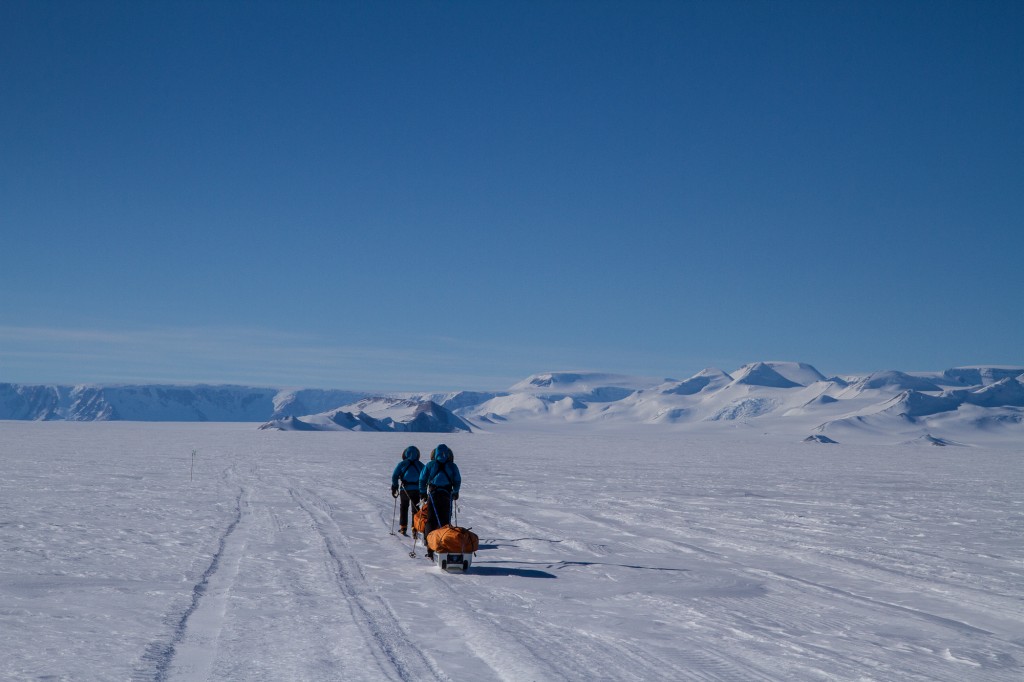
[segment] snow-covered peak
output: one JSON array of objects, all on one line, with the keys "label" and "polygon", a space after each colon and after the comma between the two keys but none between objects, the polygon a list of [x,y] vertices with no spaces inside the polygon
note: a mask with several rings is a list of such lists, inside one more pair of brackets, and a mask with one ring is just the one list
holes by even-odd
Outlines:
[{"label": "snow-covered peak", "polygon": [[706,368],[686,380],[679,382],[673,382],[664,386],[660,392],[666,395],[694,395],[698,393],[715,391],[724,387],[733,381],[733,377],[727,373],[717,368]]},{"label": "snow-covered peak", "polygon": [[780,361],[765,361],[746,365],[734,374],[735,377],[744,369],[757,367],[757,371],[764,371],[763,368],[767,368],[792,383],[801,386],[807,386],[820,381],[827,381],[826,377],[813,366],[802,362]]},{"label": "snow-covered peak", "polygon": [[773,362],[756,362],[744,366],[734,373],[734,384],[775,388],[792,388],[806,386],[812,383],[825,380],[825,377],[812,367],[803,363]]},{"label": "snow-covered peak", "polygon": [[365,392],[312,389],[282,389],[274,397],[273,401],[275,418],[314,414],[326,411],[340,404],[349,403],[368,396]]},{"label": "snow-covered peak", "polygon": [[1018,366],[966,366],[946,370],[943,374],[944,378],[952,383],[965,386],[989,385],[1007,378],[1014,378],[1024,375],[1024,367]]},{"label": "snow-covered peak", "polygon": [[926,378],[918,377],[902,372],[893,370],[887,370],[869,374],[853,384],[852,390],[857,392],[871,390],[908,391],[942,391],[939,386]]},{"label": "snow-covered peak", "polygon": [[901,416],[912,418],[932,415],[957,409],[962,401],[948,395],[934,395],[914,390],[905,390],[890,400],[884,411]]},{"label": "snow-covered peak", "polygon": [[1001,407],[1005,406],[1024,407],[1024,380],[1020,377],[1006,378],[978,389],[968,389],[955,391],[952,393],[962,395],[967,403],[984,407]]}]

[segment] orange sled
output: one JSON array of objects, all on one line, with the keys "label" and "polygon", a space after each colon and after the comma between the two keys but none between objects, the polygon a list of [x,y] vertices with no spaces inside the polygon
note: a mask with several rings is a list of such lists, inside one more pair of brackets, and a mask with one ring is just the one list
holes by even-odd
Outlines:
[{"label": "orange sled", "polygon": [[472,557],[479,547],[479,540],[477,534],[466,528],[447,525],[431,532],[426,539],[427,545],[434,553],[435,562],[444,570],[468,570],[472,562]]}]

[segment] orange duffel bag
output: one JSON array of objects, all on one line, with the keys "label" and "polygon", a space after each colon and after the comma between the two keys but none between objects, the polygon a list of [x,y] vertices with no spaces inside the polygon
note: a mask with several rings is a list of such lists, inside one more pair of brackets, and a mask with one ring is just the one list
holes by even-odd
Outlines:
[{"label": "orange duffel bag", "polygon": [[421,533],[425,532],[425,527],[428,517],[428,504],[424,504],[414,515],[413,520],[413,527],[417,532]]},{"label": "orange duffel bag", "polygon": [[441,553],[455,553],[459,554],[474,553],[479,549],[479,539],[477,535],[467,528],[457,527],[447,525],[431,532],[427,537],[427,545],[430,550]]}]

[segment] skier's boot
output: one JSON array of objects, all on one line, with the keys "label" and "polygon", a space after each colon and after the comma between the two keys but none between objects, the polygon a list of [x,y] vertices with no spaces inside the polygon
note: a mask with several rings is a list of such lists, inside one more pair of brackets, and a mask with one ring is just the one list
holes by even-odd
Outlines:
[{"label": "skier's boot", "polygon": [[400,534],[404,536],[408,536],[407,530],[407,526],[400,526]]}]

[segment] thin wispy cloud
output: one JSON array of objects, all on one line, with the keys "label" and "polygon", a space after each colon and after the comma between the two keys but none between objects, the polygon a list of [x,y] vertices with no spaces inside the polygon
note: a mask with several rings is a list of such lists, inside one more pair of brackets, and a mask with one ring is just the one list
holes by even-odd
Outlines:
[{"label": "thin wispy cloud", "polygon": [[[449,339],[442,343],[427,340],[419,347],[341,345],[312,335],[253,328],[155,328],[120,330],[0,326],[0,380],[15,383],[235,383],[249,385],[296,386],[382,390],[445,390],[456,387],[495,388],[489,372],[466,370],[466,344]],[[38,376],[38,367],[47,367],[44,376]]]}]

